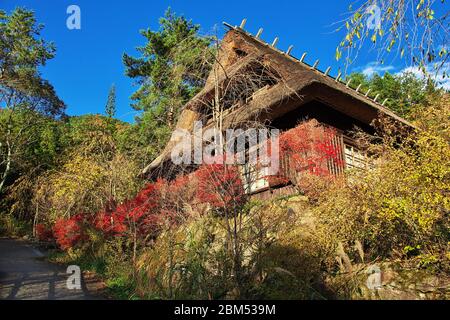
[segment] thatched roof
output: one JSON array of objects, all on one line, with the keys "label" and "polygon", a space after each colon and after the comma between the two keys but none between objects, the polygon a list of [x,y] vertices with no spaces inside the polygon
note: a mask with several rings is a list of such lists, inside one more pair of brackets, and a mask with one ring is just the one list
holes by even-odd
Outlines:
[{"label": "thatched roof", "polygon": [[[224,119],[224,128],[247,121],[257,119],[261,121],[275,119],[311,100],[320,101],[345,114],[365,124],[369,125],[382,114],[408,126],[412,125],[378,102],[363,93],[353,89],[340,80],[329,75],[329,70],[324,72],[304,62],[280,50],[239,28],[226,24],[230,29],[223,38],[216,63],[221,67],[215,68],[216,72],[211,72],[203,89],[192,99],[185,106],[179,118],[176,128],[192,131],[194,122],[204,118],[204,105],[213,99],[215,90],[218,84],[224,83],[256,61],[276,72],[279,77],[277,83],[254,93],[252,97],[231,111]],[[164,168],[164,164],[170,160],[171,149],[178,143],[177,139],[171,139],[161,154],[142,171],[144,175],[157,175],[157,168]]]}]

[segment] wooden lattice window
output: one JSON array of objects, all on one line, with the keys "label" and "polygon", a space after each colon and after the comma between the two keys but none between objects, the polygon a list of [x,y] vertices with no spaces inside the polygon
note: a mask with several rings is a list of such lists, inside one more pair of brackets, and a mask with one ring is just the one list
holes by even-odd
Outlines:
[{"label": "wooden lattice window", "polygon": [[346,169],[368,169],[372,167],[372,162],[365,152],[359,149],[355,146],[351,144],[347,143],[344,143],[344,157],[345,161]]},{"label": "wooden lattice window", "polygon": [[260,191],[269,187],[269,183],[268,179],[269,173],[269,167],[265,166],[257,165],[246,164],[242,166],[243,185],[246,193],[254,193]]}]

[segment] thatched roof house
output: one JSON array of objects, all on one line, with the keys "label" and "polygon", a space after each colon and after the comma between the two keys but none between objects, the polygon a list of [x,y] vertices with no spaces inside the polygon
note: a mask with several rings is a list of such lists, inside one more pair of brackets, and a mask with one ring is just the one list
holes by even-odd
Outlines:
[{"label": "thatched roof house", "polygon": [[[291,49],[284,53],[275,47],[277,39],[273,44],[267,44],[260,39],[260,33],[254,37],[242,28],[225,24],[229,29],[222,41],[215,66],[211,72],[204,87],[184,108],[179,118],[176,129],[192,130],[194,122],[201,120],[207,126],[212,125],[211,106],[213,100],[217,98],[216,90],[220,90],[222,104],[226,110],[223,120],[223,128],[234,127],[249,121],[258,121],[282,130],[292,128],[302,119],[313,119],[337,129],[344,135],[356,127],[368,132],[374,131],[371,125],[380,115],[384,115],[399,123],[411,126],[408,122],[383,106],[379,97],[371,98],[369,94],[351,88],[349,84],[342,82],[339,74],[336,78],[329,75],[330,68],[323,72],[317,68],[318,61],[311,65],[304,62],[305,54],[300,60],[290,55]],[[159,156],[144,169],[143,174],[149,177],[164,175],[170,162],[171,150],[178,141],[172,138]],[[258,81],[254,81],[250,77],[258,77]]]}]

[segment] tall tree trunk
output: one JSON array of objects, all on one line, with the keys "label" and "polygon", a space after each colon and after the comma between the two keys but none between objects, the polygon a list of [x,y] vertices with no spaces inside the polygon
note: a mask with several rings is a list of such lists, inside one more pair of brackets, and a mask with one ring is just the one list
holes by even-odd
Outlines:
[{"label": "tall tree trunk", "polygon": [[6,143],[7,147],[6,166],[1,178],[0,185],[0,194],[2,193],[7,177],[11,169],[11,157],[12,155],[11,146],[9,142],[9,140],[7,140]]},{"label": "tall tree trunk", "polygon": [[[10,107],[10,101],[12,97],[6,102],[6,109],[10,109],[10,113],[8,118],[7,127],[8,128],[6,136],[6,145],[7,149],[6,160],[6,165],[1,177],[0,186],[0,194],[2,194],[4,186],[5,186],[6,180],[11,169],[12,155],[11,135],[12,133],[11,131],[13,119],[12,118],[14,110],[15,109]],[[0,141],[0,143],[0,149],[2,146]]]}]

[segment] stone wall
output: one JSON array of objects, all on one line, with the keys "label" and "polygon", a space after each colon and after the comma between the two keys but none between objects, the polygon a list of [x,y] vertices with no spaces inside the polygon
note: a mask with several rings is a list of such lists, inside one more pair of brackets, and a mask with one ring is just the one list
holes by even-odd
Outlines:
[{"label": "stone wall", "polygon": [[357,287],[353,292],[350,298],[355,299],[382,300],[413,300],[444,299],[446,300],[450,298],[450,276],[443,274],[438,275],[426,269],[404,268],[399,263],[385,262],[386,263],[375,264],[367,266],[357,272],[356,278],[358,279],[358,283]]}]

